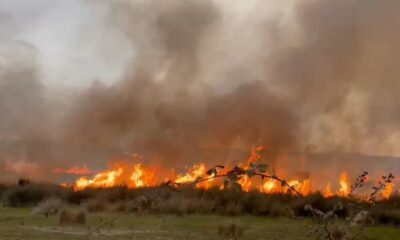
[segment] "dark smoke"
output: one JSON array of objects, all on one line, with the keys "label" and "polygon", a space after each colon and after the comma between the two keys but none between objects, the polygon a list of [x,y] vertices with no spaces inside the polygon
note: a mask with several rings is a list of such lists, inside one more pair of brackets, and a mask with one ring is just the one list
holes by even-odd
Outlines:
[{"label": "dark smoke", "polygon": [[[270,15],[263,12],[268,8],[266,1],[258,1],[247,17],[237,21],[227,18],[225,3],[195,0],[135,1],[125,0],[91,4],[100,5],[108,9],[103,24],[122,33],[136,51],[127,65],[124,77],[114,84],[108,85],[99,82],[72,97],[60,116],[49,104],[35,67],[23,70],[11,67],[1,71],[0,110],[6,113],[1,119],[0,130],[2,136],[12,136],[21,141],[27,139],[44,143],[41,162],[53,158],[55,163],[68,166],[87,163],[91,166],[104,165],[109,158],[137,153],[144,155],[148,162],[177,167],[202,160],[217,163],[244,158],[252,145],[265,145],[267,159],[278,166],[285,164],[295,166],[296,170],[306,171],[313,167],[306,158],[315,159],[314,153],[330,153],[353,152],[376,155],[399,155],[397,148],[400,124],[399,64],[400,36],[400,2],[393,0],[378,1],[370,0],[324,0],[297,1],[289,18],[285,13]],[[28,153],[25,157],[32,162],[39,161]],[[321,160],[333,158],[322,154]],[[356,171],[365,166],[353,165]],[[334,169],[341,170],[340,161]],[[119,37],[111,35],[105,37],[113,39]],[[356,161],[363,161],[358,154]]]},{"label": "dark smoke", "polygon": [[[266,144],[277,152],[288,150],[293,144],[293,129],[297,126],[294,117],[281,100],[269,92],[261,81],[241,86],[232,92],[221,94],[201,79],[210,64],[201,59],[206,51],[210,51],[209,40],[215,35],[220,23],[220,12],[210,1],[166,1],[163,5],[155,2],[138,6],[126,4],[113,6],[111,22],[126,32],[136,46],[137,51],[134,63],[126,78],[112,86],[95,85],[77,101],[77,107],[73,109],[71,117],[71,126],[65,136],[67,140],[88,147],[95,146],[99,148],[117,148],[121,151],[137,151],[152,159],[161,160],[165,165],[218,158],[225,159],[231,146],[239,141],[246,151],[254,144]],[[164,70],[163,77],[157,76]]]}]

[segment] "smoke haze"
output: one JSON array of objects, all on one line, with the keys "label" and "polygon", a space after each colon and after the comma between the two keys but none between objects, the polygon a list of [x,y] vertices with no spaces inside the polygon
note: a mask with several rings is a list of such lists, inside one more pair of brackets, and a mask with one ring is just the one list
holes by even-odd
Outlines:
[{"label": "smoke haze", "polygon": [[[100,168],[104,167],[110,158],[140,153],[148,163],[177,167],[200,161],[224,163],[244,158],[251,146],[265,145],[267,160],[276,167],[290,166],[312,172],[313,163],[333,165],[332,156],[343,153],[357,153],[369,155],[398,156],[400,99],[399,63],[400,37],[400,2],[393,0],[378,1],[368,0],[304,0],[277,4],[272,1],[254,1],[244,2],[191,0],[139,1],[122,0],[106,2],[81,1],[89,10],[84,27],[90,26],[91,31],[82,31],[75,48],[80,51],[90,46],[91,35],[101,33],[101,42],[113,50],[103,54],[102,45],[91,47],[98,50],[93,58],[129,59],[122,64],[123,73],[115,79],[99,79],[90,86],[77,89],[48,87],[40,78],[48,70],[37,62],[38,51],[34,47],[15,39],[7,32],[2,33],[0,44],[0,170],[7,176],[26,174],[38,179],[55,179],[56,174],[40,175],[40,171],[49,171],[57,167],[84,165]],[[384,170],[390,166],[399,169],[398,159],[369,161],[367,167],[358,163],[365,160],[361,155],[352,156],[354,171],[374,169]],[[8,26],[7,17],[0,14],[0,25]],[[83,68],[71,75],[85,74],[88,70]],[[337,171],[341,170],[341,162],[337,161]],[[90,20],[91,15],[96,16],[96,21]]]}]

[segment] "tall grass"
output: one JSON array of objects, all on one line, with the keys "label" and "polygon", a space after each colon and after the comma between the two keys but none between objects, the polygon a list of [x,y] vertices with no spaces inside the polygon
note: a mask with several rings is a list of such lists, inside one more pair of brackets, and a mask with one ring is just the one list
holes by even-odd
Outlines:
[{"label": "tall grass", "polygon": [[[41,185],[30,184],[21,186],[3,186],[1,198],[6,205],[12,207],[19,207],[36,206],[47,199],[56,198],[60,199],[67,204],[74,206],[83,206],[90,212],[114,211],[123,212],[129,211],[144,214],[174,214],[178,215],[191,214],[204,214],[237,215],[245,214],[274,217],[310,217],[310,213],[304,210],[304,205],[309,204],[323,211],[331,209],[339,200],[345,203],[357,203],[369,210],[376,223],[400,225],[400,197],[396,196],[386,200],[379,201],[375,204],[363,203],[355,199],[338,197],[324,198],[321,194],[317,193],[304,197],[285,194],[263,194],[257,191],[245,192],[222,190],[215,188],[207,190],[186,188],[180,189],[166,186],[151,188],[129,189],[125,187],[118,187],[106,189],[87,189],[75,192],[71,190],[52,185]],[[345,207],[349,204],[344,204],[344,208],[338,212],[339,217],[346,218],[351,214],[352,210]]]}]

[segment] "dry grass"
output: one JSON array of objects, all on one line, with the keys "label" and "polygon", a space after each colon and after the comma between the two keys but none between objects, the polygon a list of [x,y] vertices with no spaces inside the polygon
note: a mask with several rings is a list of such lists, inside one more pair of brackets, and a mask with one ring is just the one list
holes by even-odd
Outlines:
[{"label": "dry grass", "polygon": [[61,199],[57,198],[50,198],[38,204],[33,210],[33,214],[40,214],[46,216],[44,217],[49,217],[50,215],[54,215],[58,214],[63,207],[63,204]]},{"label": "dry grass", "polygon": [[[218,189],[201,190],[197,189],[177,189],[166,187],[131,189],[124,187],[118,187],[110,189],[90,189],[74,192],[70,189],[65,189],[50,185],[37,185],[32,184],[21,186],[2,186],[2,198],[5,205],[12,207],[22,207],[37,206],[36,212],[46,215],[57,213],[58,203],[43,199],[60,199],[67,204],[74,206],[84,206],[88,212],[105,212],[109,211],[122,212],[135,212],[141,214],[172,214],[176,215],[197,214],[204,214],[235,215],[248,214],[260,216],[281,217],[290,217],[294,215],[298,217],[311,217],[310,213],[304,210],[305,204],[310,204],[314,207],[326,212],[339,200],[344,203],[345,208],[337,213],[340,218],[344,219],[351,215],[351,209],[347,208],[348,203],[357,203],[354,199],[336,197],[325,199],[318,193],[301,198],[291,195],[277,194],[267,195],[256,192],[244,192],[222,191]],[[400,225],[400,197],[395,196],[387,200],[379,201],[374,205],[363,203],[363,208],[368,210],[376,224]]]},{"label": "dry grass", "polygon": [[86,225],[86,219],[87,221],[86,213],[82,210],[77,211],[73,211],[68,209],[62,209],[59,215],[59,224],[62,225]]},{"label": "dry grass", "polygon": [[98,212],[102,212],[107,211],[111,208],[110,207],[109,203],[102,199],[98,198],[92,198],[94,199],[90,199],[83,204],[87,211],[91,213]]},{"label": "dry grass", "polygon": [[242,238],[245,230],[242,224],[238,223],[231,222],[231,223],[224,224],[220,224],[218,227],[218,235],[223,238],[228,239],[234,239],[236,240]]}]

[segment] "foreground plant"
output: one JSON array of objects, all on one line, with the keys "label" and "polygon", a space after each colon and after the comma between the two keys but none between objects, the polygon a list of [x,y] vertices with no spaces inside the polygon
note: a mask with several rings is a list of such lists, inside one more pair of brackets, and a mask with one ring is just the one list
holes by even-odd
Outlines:
[{"label": "foreground plant", "polygon": [[[338,212],[344,209],[343,203],[340,201],[333,206],[332,210],[325,212],[313,207],[312,205],[306,205],[305,210],[311,213],[317,221],[316,226],[309,232],[308,237],[315,239],[340,240],[350,240],[357,239],[364,236],[364,232],[365,228],[369,223],[373,224],[374,222],[369,211],[363,207],[360,203],[356,204],[348,204],[347,207],[354,213],[343,222],[338,221]],[[381,176],[382,180],[378,181],[378,186],[372,186],[373,190],[366,201],[375,204],[377,201],[377,197],[380,192],[385,189],[386,185],[391,183],[394,177],[390,172],[388,176]],[[350,193],[345,197],[351,197],[356,190],[364,186],[367,179],[368,172],[364,172],[358,176],[351,188]]]},{"label": "foreground plant", "polygon": [[[329,211],[325,212],[318,209],[309,204],[304,207],[305,210],[311,213],[316,221],[316,226],[308,233],[308,238],[315,239],[338,240],[348,240],[355,239],[363,235],[364,230],[368,223],[372,223],[369,210],[364,209],[359,201],[354,204],[347,204],[346,208],[351,210],[352,215],[343,221],[338,221],[338,213],[346,209],[343,204],[340,200]],[[198,176],[195,180],[186,182],[180,182],[168,181],[162,185],[174,188],[196,187],[199,184],[217,179],[223,180],[223,189],[230,191],[242,191],[242,186],[239,182],[245,178],[250,179],[258,176],[262,180],[266,179],[278,182],[283,187],[289,190],[287,192],[304,198],[302,193],[297,190],[295,186],[290,184],[284,179],[277,176],[274,170],[264,163],[258,163],[250,159],[246,164],[240,164],[230,169],[222,165],[217,165],[211,168],[206,172],[206,176]],[[149,199],[143,196],[127,203],[126,207],[126,211],[118,214],[110,220],[91,230],[88,234],[100,233],[100,230],[106,226],[112,226],[119,217],[134,210],[145,213],[151,203],[157,202],[157,199]],[[373,191],[369,196],[368,202],[375,203],[378,195],[395,177],[390,173],[388,176],[382,176],[382,180],[378,182],[378,186],[373,187]],[[348,198],[353,196],[354,192],[363,187],[367,179],[368,172],[363,172],[358,176],[347,195],[343,196]]]}]

